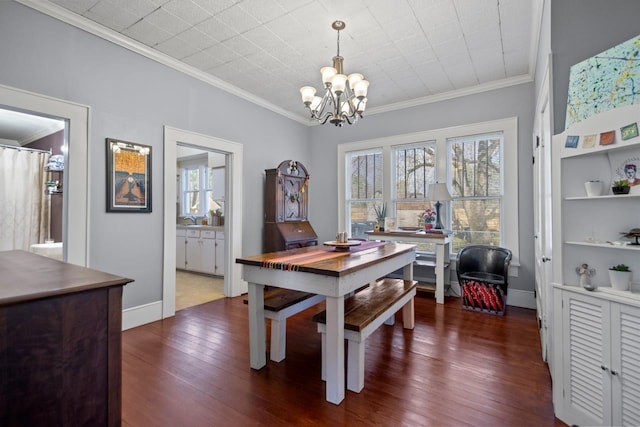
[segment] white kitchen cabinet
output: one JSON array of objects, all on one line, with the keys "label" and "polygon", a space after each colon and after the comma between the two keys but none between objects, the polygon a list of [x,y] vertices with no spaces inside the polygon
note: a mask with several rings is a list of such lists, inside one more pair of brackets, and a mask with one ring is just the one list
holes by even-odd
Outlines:
[{"label": "white kitchen cabinet", "polygon": [[217,232],[212,230],[203,230],[200,234],[201,237],[199,242],[200,246],[199,271],[204,273],[213,274],[217,274],[215,266],[216,252],[216,236]]},{"label": "white kitchen cabinet", "polygon": [[617,297],[605,294],[589,293],[579,288],[555,287],[555,313],[562,319],[556,331],[562,363],[557,365],[562,367],[562,381],[553,388],[560,386],[562,390],[554,390],[560,401],[555,404],[557,416],[565,422],[576,425],[640,425],[640,297],[629,303],[619,301]]},{"label": "white kitchen cabinet", "polygon": [[181,269],[186,269],[186,231],[188,230],[178,228],[176,231],[176,268]]},{"label": "white kitchen cabinet", "polygon": [[214,200],[225,200],[225,168],[213,168],[212,171],[213,181],[212,196]]},{"label": "white kitchen cabinet", "polygon": [[224,231],[218,231],[210,229],[194,228],[178,228],[176,234],[176,268],[181,269],[220,276],[224,275],[225,256]]},{"label": "white kitchen cabinet", "polygon": [[225,263],[226,259],[225,252],[225,235],[224,231],[216,231],[215,248],[215,269],[214,274],[221,276],[225,275]]},{"label": "white kitchen cabinet", "polygon": [[202,246],[200,236],[200,230],[196,229],[187,229],[186,248],[186,270],[198,271],[202,271],[203,266],[202,263]]}]

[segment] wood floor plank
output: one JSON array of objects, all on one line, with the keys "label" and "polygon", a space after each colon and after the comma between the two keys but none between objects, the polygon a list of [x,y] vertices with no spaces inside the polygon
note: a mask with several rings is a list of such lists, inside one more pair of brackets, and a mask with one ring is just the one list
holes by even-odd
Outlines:
[{"label": "wood floor plank", "polygon": [[399,315],[394,326],[383,325],[367,339],[365,362],[365,389],[359,394],[347,391],[345,399],[339,407],[325,401],[325,386],[320,377],[320,337],[311,318],[325,307],[321,304],[287,319],[287,357],[281,364],[268,361],[267,366],[257,372],[249,367],[248,313],[242,297],[226,298],[180,311],[174,317],[123,332],[123,426],[303,426],[352,425],[405,426],[429,425],[448,426],[478,425],[565,426],[553,416],[550,375],[541,358],[535,311],[508,307],[506,316],[496,316],[462,310],[459,298],[447,298],[445,305],[436,305],[429,296],[419,295],[415,302],[415,330],[404,330]]}]

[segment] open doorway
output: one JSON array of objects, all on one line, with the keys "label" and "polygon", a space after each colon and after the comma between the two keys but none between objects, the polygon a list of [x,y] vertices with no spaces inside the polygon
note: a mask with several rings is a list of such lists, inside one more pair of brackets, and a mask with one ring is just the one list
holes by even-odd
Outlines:
[{"label": "open doorway", "polygon": [[[87,267],[89,258],[87,234],[88,224],[88,182],[87,178],[88,158],[88,127],[89,107],[58,99],[6,86],[0,85],[0,93],[1,107],[42,117],[54,118],[66,122],[65,138],[67,149],[65,156],[64,189],[62,228],[62,238],[64,244],[62,258],[68,262]],[[73,228],[67,225],[74,224]]]},{"label": "open doorway", "polygon": [[0,193],[0,211],[4,224],[0,231],[0,250],[23,250],[32,252],[59,260],[63,260],[63,232],[62,228],[64,188],[64,170],[66,146],[66,121],[62,119],[47,117],[32,112],[20,111],[0,106],[0,182],[4,183],[6,191]]},{"label": "open doorway", "polygon": [[247,284],[241,278],[240,266],[233,261],[242,255],[242,193],[243,149],[241,144],[169,127],[165,127],[164,148],[164,253],[163,280],[163,318],[174,316],[176,309],[175,301],[176,291],[176,247],[177,242],[176,229],[179,213],[176,206],[178,197],[177,172],[178,146],[184,146],[208,152],[219,153],[225,155],[224,188],[225,220],[222,229],[224,237],[223,250],[225,258],[222,263],[224,282],[224,295],[231,297],[247,292]]},{"label": "open doorway", "polygon": [[176,311],[224,298],[225,236],[226,200],[225,193],[227,154],[218,151],[208,150],[179,143],[177,147],[176,202]]}]

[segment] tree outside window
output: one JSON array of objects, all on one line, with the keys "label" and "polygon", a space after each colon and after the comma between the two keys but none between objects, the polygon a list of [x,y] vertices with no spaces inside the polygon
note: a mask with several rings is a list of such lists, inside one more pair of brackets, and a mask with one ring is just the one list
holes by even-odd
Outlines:
[{"label": "tree outside window", "polygon": [[367,238],[366,231],[372,230],[377,222],[374,206],[381,206],[383,202],[382,196],[383,192],[383,162],[381,150],[370,150],[359,152],[352,152],[347,155],[347,176],[349,181],[347,191],[347,212],[351,233],[351,238]]},{"label": "tree outside window", "polygon": [[451,160],[449,171],[453,201],[451,203],[451,227],[453,234],[453,252],[457,252],[462,247],[471,244],[501,245],[502,194],[502,147],[503,137],[502,133],[487,134],[448,139]]}]

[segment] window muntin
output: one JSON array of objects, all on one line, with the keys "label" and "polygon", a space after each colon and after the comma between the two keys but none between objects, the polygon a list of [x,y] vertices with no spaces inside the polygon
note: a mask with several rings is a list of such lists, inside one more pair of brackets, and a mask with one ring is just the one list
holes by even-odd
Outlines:
[{"label": "window muntin", "polygon": [[361,238],[366,239],[366,231],[372,230],[377,221],[375,213],[374,206],[381,206],[383,202],[383,159],[381,150],[365,150],[361,151],[348,153],[346,157],[347,195],[346,210],[352,238]]},{"label": "window muntin", "polygon": [[450,188],[453,200],[450,211],[453,248],[452,252],[457,253],[462,247],[472,244],[484,244],[502,246],[503,237],[502,217],[503,177],[503,132],[483,134],[447,139],[450,160],[448,174],[451,183]]}]

